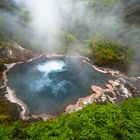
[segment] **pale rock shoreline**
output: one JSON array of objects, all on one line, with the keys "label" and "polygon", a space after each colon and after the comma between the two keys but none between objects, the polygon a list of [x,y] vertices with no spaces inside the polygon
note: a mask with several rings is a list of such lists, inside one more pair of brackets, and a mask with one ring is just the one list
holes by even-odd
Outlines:
[{"label": "pale rock shoreline", "polygon": [[[115,104],[122,101],[126,99],[128,99],[134,96],[140,96],[140,77],[128,77],[118,71],[113,70],[106,68],[101,68],[94,65],[92,63],[90,59],[86,57],[80,56],[65,56],[67,57],[76,58],[80,58],[84,61],[83,62],[89,65],[94,69],[99,72],[112,75],[115,79],[116,80],[109,80],[107,84],[106,83],[105,88],[101,88],[101,87],[95,85],[91,85],[91,95],[86,97],[80,98],[77,102],[76,104],[72,104],[66,107],[64,113],[69,113],[81,110],[83,107],[94,102],[103,103],[107,101],[109,101]],[[29,115],[29,109],[27,105],[21,100],[16,97],[16,94],[14,90],[10,88],[7,84],[8,83],[8,79],[6,74],[16,65],[23,63],[29,63],[36,59],[44,56],[48,58],[53,57],[61,57],[66,55],[60,55],[56,54],[48,55],[45,54],[35,57],[23,62],[19,62],[7,65],[6,64],[7,68],[3,73],[3,77],[4,83],[3,87],[6,87],[6,92],[5,96],[10,102],[18,104],[21,108],[20,116],[23,120],[36,119],[42,119],[45,121],[46,121],[51,118],[56,117],[48,114],[33,115]]]}]

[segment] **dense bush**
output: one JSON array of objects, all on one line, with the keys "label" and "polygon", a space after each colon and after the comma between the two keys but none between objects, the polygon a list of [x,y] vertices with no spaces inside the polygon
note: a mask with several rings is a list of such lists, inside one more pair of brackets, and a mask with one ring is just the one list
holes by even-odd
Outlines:
[{"label": "dense bush", "polygon": [[116,66],[116,68],[119,67],[119,69],[124,68],[122,69],[127,69],[130,64],[132,60],[133,52],[131,48],[127,46],[125,46],[122,44],[117,42],[107,41],[94,41],[91,43],[91,47],[93,55],[95,59],[95,63],[102,66],[110,66],[111,64],[111,68],[112,67]]},{"label": "dense bush", "polygon": [[63,115],[55,119],[51,120],[47,122],[39,122],[28,124],[17,122],[12,125],[9,126],[4,124],[0,126],[0,139],[8,139],[12,140],[13,139],[31,140],[58,139],[86,139],[91,140],[89,139],[102,140],[113,140],[117,139],[124,140],[136,140],[140,139],[140,132],[139,134],[140,126],[140,98],[134,98],[136,99],[131,99],[118,106],[108,103],[104,105],[93,104],[86,107],[81,111],[67,115]]}]

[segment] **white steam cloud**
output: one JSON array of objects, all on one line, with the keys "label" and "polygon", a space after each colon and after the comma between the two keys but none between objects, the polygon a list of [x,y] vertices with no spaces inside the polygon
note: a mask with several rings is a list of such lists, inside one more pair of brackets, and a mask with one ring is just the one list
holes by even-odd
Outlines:
[{"label": "white steam cloud", "polygon": [[59,11],[58,9],[56,0],[28,0],[27,2],[26,0],[26,5],[27,5],[30,11],[32,19],[33,27],[38,31],[40,32],[38,33],[45,33],[52,32],[58,30],[60,26],[60,22],[62,21],[60,15],[59,16]]},{"label": "white steam cloud", "polygon": [[[24,8],[29,11],[30,15],[30,22],[28,27],[24,28],[19,25],[20,20],[17,15],[9,17],[9,14],[5,15],[4,16],[8,25],[6,29],[11,28],[8,30],[15,30],[16,32],[20,32],[22,37],[24,37],[29,41],[31,45],[39,49],[43,49],[47,52],[49,51],[56,52],[58,48],[69,45],[61,38],[60,34],[64,32],[69,33],[74,36],[76,41],[70,46],[75,46],[67,49],[68,53],[72,52],[76,52],[72,49],[76,46],[83,47],[85,46],[82,41],[96,38],[114,40],[121,41],[126,43],[131,46],[135,49],[135,59],[136,64],[133,64],[133,68],[135,67],[138,72],[140,69],[140,63],[138,63],[140,59],[139,50],[140,52],[140,30],[138,26],[130,26],[123,21],[124,15],[124,6],[121,1],[121,0],[116,4],[107,8],[103,6],[99,10],[98,8],[101,2],[98,0],[94,1],[90,0],[75,0],[77,1],[71,0],[13,0],[18,4],[19,10]],[[2,26],[1,29],[5,29]],[[102,5],[104,5],[104,0]]]},{"label": "white steam cloud", "polygon": [[37,44],[42,47],[49,51],[53,50],[54,51],[57,47],[61,46],[59,44],[61,43],[59,39],[58,34],[63,26],[63,22],[64,22],[60,8],[62,6],[63,2],[62,0],[39,0],[41,1],[35,0],[26,0],[26,5],[30,12],[32,20],[32,24],[31,22],[32,27],[35,32],[34,38],[33,39],[34,41],[37,40]]}]

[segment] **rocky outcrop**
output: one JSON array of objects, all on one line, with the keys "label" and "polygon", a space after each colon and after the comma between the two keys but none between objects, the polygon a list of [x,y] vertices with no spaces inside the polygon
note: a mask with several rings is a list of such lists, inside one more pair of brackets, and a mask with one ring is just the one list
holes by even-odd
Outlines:
[{"label": "rocky outcrop", "polygon": [[69,105],[65,110],[68,114],[69,113],[81,110],[85,105],[90,104],[94,102],[103,103],[107,101],[109,101],[113,103],[114,104],[116,104],[126,99],[128,99],[132,97],[139,96],[140,96],[140,79],[138,78],[134,78],[128,81],[127,79],[119,78],[115,80],[110,80],[109,79],[108,84],[105,85],[105,88],[102,88],[98,86],[92,85],[91,88],[92,94],[89,96],[82,98],[79,99],[77,103],[73,105]]},{"label": "rocky outcrop", "polygon": [[17,43],[13,42],[11,43],[7,43],[1,44],[0,42],[0,104],[1,108],[0,113],[3,112],[7,112],[5,113],[12,117],[12,119],[16,119],[16,118],[20,117],[20,112],[22,112],[26,110],[24,109],[23,111],[23,108],[13,101],[14,102],[10,102],[8,101],[6,96],[7,90],[11,93],[11,89],[5,86],[5,83],[7,79],[7,77],[5,77],[6,80],[4,82],[4,78],[3,78],[1,77],[6,76],[5,74],[4,76],[4,71],[6,71],[10,68],[8,68],[8,63],[10,67],[11,66],[15,65],[17,63],[24,62],[33,58],[37,56],[38,56],[38,54],[28,49],[25,49],[18,45]]},{"label": "rocky outcrop", "polygon": [[26,61],[38,55],[37,54],[37,53],[34,52],[28,49],[25,49],[20,46],[15,42],[11,42],[13,43],[7,43],[0,45],[0,62],[1,64],[5,63],[4,64],[16,62]]}]

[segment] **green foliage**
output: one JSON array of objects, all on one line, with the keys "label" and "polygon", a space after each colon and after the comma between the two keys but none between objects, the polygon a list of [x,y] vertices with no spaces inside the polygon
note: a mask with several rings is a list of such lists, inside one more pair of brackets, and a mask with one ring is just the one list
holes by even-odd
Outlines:
[{"label": "green foliage", "polygon": [[[12,47],[12,42],[11,44],[10,40],[6,39],[8,40],[0,38],[0,50],[3,49],[4,49]],[[8,64],[14,62],[9,58],[5,57],[1,57],[0,60],[0,64]],[[0,100],[0,102],[1,102],[1,101]]]},{"label": "green foliage", "polygon": [[19,22],[22,26],[27,27],[29,27],[31,22],[30,12],[25,8],[23,8],[19,13]]},{"label": "green foliage", "polygon": [[8,48],[12,46],[12,42],[11,44],[10,40],[6,40],[2,39],[4,40],[0,40],[0,48]]},{"label": "green foliage", "polygon": [[59,34],[62,39],[63,39],[68,43],[72,43],[76,41],[77,40],[75,36],[70,33],[62,31],[59,33]]},{"label": "green foliage", "polygon": [[[18,115],[16,106],[12,105],[14,104],[9,103],[9,101],[8,101],[4,98],[0,96],[0,125],[4,124],[8,124],[14,122],[16,119],[17,121],[17,119],[19,115]],[[4,92],[3,90],[2,92]]]},{"label": "green foliage", "polygon": [[0,115],[0,123],[2,123],[8,120],[9,118],[9,116],[7,115],[2,115],[4,114]]},{"label": "green foliage", "polygon": [[0,9],[1,13],[0,14],[0,41],[6,41],[13,40],[17,42],[18,42],[24,46],[31,46],[27,43],[30,42],[28,35],[29,33],[26,32],[26,36],[24,31],[28,28],[30,27],[31,19],[29,10],[26,7],[25,9],[25,5],[20,6],[13,0],[0,0]]},{"label": "green foliage", "polygon": [[105,65],[105,66],[109,64],[115,65],[116,67],[120,66],[119,67],[123,66],[123,68],[127,68],[127,66],[131,63],[133,54],[133,52],[131,48],[127,46],[125,46],[121,43],[109,41],[96,41],[98,40],[91,42],[91,47],[93,54],[95,58],[96,64],[101,65]]},{"label": "green foliage", "polygon": [[64,139],[69,140],[73,139],[96,140],[118,140],[116,139],[122,140],[127,139],[136,140],[140,139],[140,133],[139,135],[140,125],[140,98],[136,98],[126,101],[118,106],[108,103],[104,105],[94,104],[87,106],[82,110],[68,115],[62,115],[59,117],[54,119],[47,122],[39,122],[28,124],[29,125],[19,122],[13,123],[13,125],[0,125],[0,139],[9,139],[36,140],[42,140],[46,139],[55,140]]}]

